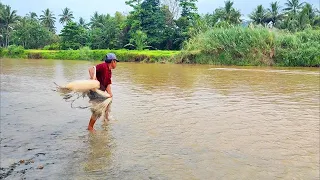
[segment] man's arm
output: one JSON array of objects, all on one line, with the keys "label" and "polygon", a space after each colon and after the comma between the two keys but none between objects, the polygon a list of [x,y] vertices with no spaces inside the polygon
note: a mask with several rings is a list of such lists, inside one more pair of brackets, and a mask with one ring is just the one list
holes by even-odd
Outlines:
[{"label": "man's arm", "polygon": [[108,84],[108,85],[106,89],[107,93],[112,97],[113,95],[111,91],[111,84]]},{"label": "man's arm", "polygon": [[90,79],[95,80],[96,80],[96,67],[94,66],[89,68],[89,73]]}]

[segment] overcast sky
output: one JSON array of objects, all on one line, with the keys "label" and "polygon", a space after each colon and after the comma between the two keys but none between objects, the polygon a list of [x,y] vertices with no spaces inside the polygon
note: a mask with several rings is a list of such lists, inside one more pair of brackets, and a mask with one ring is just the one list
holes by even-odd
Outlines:
[{"label": "overcast sky", "polygon": [[[57,31],[58,33],[62,27],[58,20],[58,15],[62,13],[62,9],[66,7],[70,8],[74,15],[77,22],[80,16],[82,17],[88,22],[95,11],[105,14],[109,13],[113,15],[117,11],[124,13],[130,12],[131,8],[125,4],[125,0],[0,0],[4,5],[10,5],[12,9],[17,10],[17,14],[23,16],[30,12],[35,12],[39,15],[42,14],[42,10],[48,8],[53,12],[57,19],[56,23]],[[240,10],[244,19],[247,19],[247,15],[251,13],[257,5],[261,4],[265,7],[269,7],[270,3],[277,0],[234,0],[234,7]],[[197,5],[199,14],[212,13],[216,8],[224,6],[224,0],[198,0]],[[303,1],[311,4],[316,8],[320,9],[320,0],[307,0]],[[282,8],[287,0],[278,0]],[[302,0],[299,1],[303,2]]]}]

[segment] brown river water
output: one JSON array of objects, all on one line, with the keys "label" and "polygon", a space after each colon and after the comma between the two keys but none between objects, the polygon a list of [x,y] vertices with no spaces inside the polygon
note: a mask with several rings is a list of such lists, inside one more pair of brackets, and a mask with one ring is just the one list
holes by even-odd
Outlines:
[{"label": "brown river water", "polygon": [[[118,63],[118,67],[113,72],[113,83],[112,87],[114,96],[111,113],[112,117],[108,124],[103,124],[101,119],[96,124],[96,133],[92,134],[86,130],[91,110],[72,108],[55,89],[53,82],[64,84],[75,80],[88,79],[88,67],[100,62],[78,61],[37,60],[0,59],[1,65],[1,157],[0,179],[158,179],[164,180],[179,179],[308,179],[319,179],[319,160],[320,72],[318,68],[229,67],[204,65],[149,64],[133,63]],[[88,105],[88,98],[80,98],[74,102],[78,105]]]}]

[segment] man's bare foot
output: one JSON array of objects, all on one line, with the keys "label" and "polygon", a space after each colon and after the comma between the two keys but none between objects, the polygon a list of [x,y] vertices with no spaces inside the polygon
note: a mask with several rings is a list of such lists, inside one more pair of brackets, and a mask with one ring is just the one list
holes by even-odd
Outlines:
[{"label": "man's bare foot", "polygon": [[96,131],[93,127],[89,126],[88,125],[88,130],[93,133],[97,132]]}]

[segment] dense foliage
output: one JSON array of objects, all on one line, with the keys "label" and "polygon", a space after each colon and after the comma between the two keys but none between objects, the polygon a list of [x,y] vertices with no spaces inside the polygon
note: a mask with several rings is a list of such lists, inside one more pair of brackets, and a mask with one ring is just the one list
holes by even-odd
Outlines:
[{"label": "dense foliage", "polygon": [[[28,49],[59,50],[51,53],[59,52],[57,57],[67,58],[64,53],[74,52],[68,55],[77,56],[73,53],[83,54],[79,57],[83,59],[98,58],[89,54],[92,50],[103,49],[108,49],[124,51],[123,49],[134,50],[182,50],[180,55],[176,57],[176,62],[232,64],[253,64],[257,65],[262,64],[271,65],[276,64],[290,66],[319,66],[319,53],[320,11],[310,4],[296,0],[289,0],[281,6],[278,2],[271,2],[269,7],[257,6],[249,16],[250,21],[244,21],[241,17],[241,13],[230,0],[225,1],[224,7],[220,7],[207,14],[199,15],[197,11],[196,0],[127,0],[126,4],[132,7],[132,11],[127,15],[117,12],[113,15],[94,12],[88,23],[82,18],[75,20],[72,10],[66,7],[56,16],[48,7],[39,16],[32,11],[23,17],[17,15],[17,11],[6,5],[0,4],[0,55],[21,56],[21,51]],[[29,53],[28,57],[48,57],[44,50],[41,54]],[[64,25],[62,31],[57,34],[55,25],[57,21]]]},{"label": "dense foliage", "polygon": [[[42,11],[41,15],[31,12],[23,17],[17,15],[17,11],[6,5],[0,4],[0,43],[1,47],[7,47],[10,45],[18,45],[22,46],[26,49],[39,49],[50,46],[59,49],[78,49],[84,46],[88,46],[92,49],[139,49],[180,50],[184,42],[199,33],[215,28],[227,28],[231,26],[253,26],[257,25],[266,26],[287,30],[294,32],[301,31],[307,29],[319,29],[320,25],[320,19],[319,10],[315,8],[310,4],[296,0],[289,0],[282,6],[277,2],[272,2],[269,7],[257,6],[249,16],[251,20],[249,22],[241,20],[241,12],[235,8],[235,4],[231,0],[226,1],[224,7],[220,7],[211,11],[214,12],[199,16],[196,4],[197,0],[127,0],[126,4],[132,7],[132,11],[127,15],[117,12],[113,15],[94,12],[89,22],[86,23],[84,19],[75,20],[72,10],[67,7],[62,10],[61,14],[56,15],[48,8]],[[60,22],[64,27],[58,35],[56,31],[55,22]]]}]

